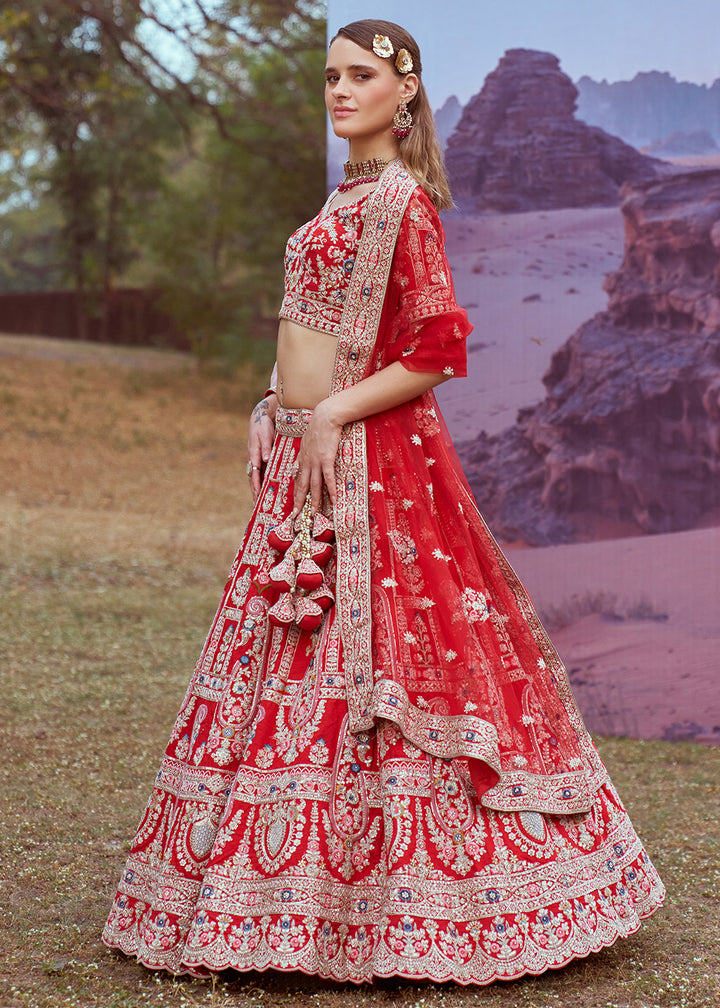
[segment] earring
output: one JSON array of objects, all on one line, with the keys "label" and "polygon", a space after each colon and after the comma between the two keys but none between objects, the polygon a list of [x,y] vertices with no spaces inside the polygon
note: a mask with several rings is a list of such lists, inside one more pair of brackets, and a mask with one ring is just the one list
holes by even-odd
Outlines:
[{"label": "earring", "polygon": [[393,117],[393,121],[392,133],[399,139],[403,139],[407,137],[411,131],[413,126],[413,119],[411,113],[407,111],[406,102],[401,102],[398,110]]}]

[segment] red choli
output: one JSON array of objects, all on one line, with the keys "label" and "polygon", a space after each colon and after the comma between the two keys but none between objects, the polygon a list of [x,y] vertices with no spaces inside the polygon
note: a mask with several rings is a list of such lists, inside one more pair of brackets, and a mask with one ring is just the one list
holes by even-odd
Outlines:
[{"label": "red choli", "polygon": [[362,232],[367,202],[367,196],[352,204],[334,209],[323,208],[315,218],[305,224],[292,235],[287,243],[285,257],[285,292],[279,315],[306,327],[338,336],[345,298]]},{"label": "red choli", "polygon": [[[444,232],[437,212],[424,192],[419,187],[409,200],[398,235],[380,325],[383,337],[382,367],[398,359],[408,370],[466,376],[465,339],[471,328],[464,310],[458,306],[444,249]],[[288,241],[285,258],[285,293],[279,315],[309,328],[339,336],[345,300],[362,234],[369,197],[365,196],[355,203],[335,209],[323,208],[318,215],[295,232]]]}]

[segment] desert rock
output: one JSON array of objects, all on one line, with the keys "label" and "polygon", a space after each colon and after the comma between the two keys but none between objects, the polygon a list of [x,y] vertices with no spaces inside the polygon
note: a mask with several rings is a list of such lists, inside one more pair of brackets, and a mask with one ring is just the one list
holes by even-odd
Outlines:
[{"label": "desert rock", "polygon": [[649,154],[662,156],[685,155],[700,155],[711,154],[718,151],[718,147],[712,134],[706,129],[691,131],[674,131],[663,139],[654,140],[643,150]]},{"label": "desert rock", "polygon": [[587,123],[600,127],[637,147],[641,147],[675,132],[708,131],[716,140],[720,140],[720,78],[710,85],[678,81],[668,73],[654,70],[639,73],[631,80],[613,82],[595,81],[584,75],[578,82],[578,116]]},{"label": "desert rock", "polygon": [[455,95],[451,95],[445,102],[442,107],[434,113],[434,117],[437,134],[442,146],[445,147],[447,141],[459,122],[462,114],[462,108],[459,101]]},{"label": "desert rock", "polygon": [[691,528],[705,515],[720,507],[720,170],[688,172],[624,188],[622,209],[625,225],[625,258],[619,270],[607,276],[605,287],[609,295],[607,310],[590,319],[555,353],[543,381],[548,394],[538,406],[520,411],[516,425],[494,438],[484,437],[460,447],[463,462],[480,507],[495,531],[507,540],[520,539],[539,544],[574,540],[581,537],[573,517],[581,513],[630,523],[643,532],[668,532]]},{"label": "desert rock", "polygon": [[561,71],[558,58],[549,53],[522,49],[508,50],[495,70],[487,77],[481,92],[469,101],[447,145],[446,159],[454,197],[463,211],[491,210],[512,211],[614,204],[619,198],[619,186],[626,181],[653,178],[660,163],[648,158],[617,138],[574,118],[578,91],[568,76]]}]

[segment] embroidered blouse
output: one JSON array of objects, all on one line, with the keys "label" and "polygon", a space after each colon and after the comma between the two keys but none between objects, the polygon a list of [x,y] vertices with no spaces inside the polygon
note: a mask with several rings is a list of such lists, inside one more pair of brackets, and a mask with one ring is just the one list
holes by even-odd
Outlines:
[{"label": "embroidered blouse", "polygon": [[[451,276],[444,249],[444,232],[437,212],[426,194],[418,187],[407,205],[396,242],[387,290],[385,294],[380,328],[383,333],[384,350],[380,352],[378,367],[399,360],[407,370],[441,373],[458,377],[466,375],[466,337],[471,328],[465,311],[457,305]],[[285,293],[279,315],[306,327],[338,336],[347,294],[364,226],[369,198],[369,193],[354,203],[333,210],[325,205],[318,215],[295,232],[288,241],[285,258]]]},{"label": "embroidered blouse", "polygon": [[285,256],[285,292],[279,316],[298,323],[306,327],[338,336],[345,298],[363,228],[368,197],[366,195],[354,203],[334,209],[325,206],[318,215],[295,232],[288,241]]}]

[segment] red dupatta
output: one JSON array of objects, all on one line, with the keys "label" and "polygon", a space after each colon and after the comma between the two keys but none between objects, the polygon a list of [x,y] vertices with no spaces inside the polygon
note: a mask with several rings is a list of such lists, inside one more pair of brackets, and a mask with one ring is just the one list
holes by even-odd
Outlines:
[{"label": "red dupatta", "polygon": [[[410,744],[434,756],[466,760],[469,776],[484,805],[500,810],[575,813],[590,810],[594,795],[607,776],[575,704],[565,670],[540,623],[524,589],[481,518],[448,441],[434,395],[429,393],[393,409],[345,426],[336,463],[338,493],[335,515],[337,550],[337,593],[351,730],[362,731],[384,718],[396,724]],[[467,317],[456,304],[444,251],[442,228],[432,205],[399,161],[387,168],[370,200],[344,310],[336,356],[331,395],[396,360],[415,370],[463,374]]]}]

